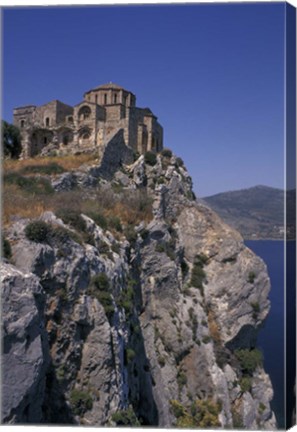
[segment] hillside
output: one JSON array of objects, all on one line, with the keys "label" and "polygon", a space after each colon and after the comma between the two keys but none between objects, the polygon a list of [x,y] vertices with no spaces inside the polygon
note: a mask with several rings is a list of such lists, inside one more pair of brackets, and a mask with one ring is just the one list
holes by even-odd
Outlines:
[{"label": "hillside", "polygon": [[3,181],[4,209],[4,259],[1,267],[3,339],[2,374],[2,424],[66,424],[94,426],[153,426],[158,427],[276,429],[276,420],[269,403],[274,395],[270,380],[263,368],[261,352],[256,348],[257,334],[269,312],[270,304],[268,298],[270,283],[265,264],[245,246],[240,235],[226,224],[208,207],[196,201],[192,189],[192,181],[183,162],[168,149],[159,154],[134,155],[119,142],[105,149],[102,159],[82,155],[6,162]]},{"label": "hillside", "polygon": [[[245,239],[256,239],[260,238],[265,239],[282,239],[284,234],[283,230],[284,222],[284,193],[282,190],[264,186],[256,186],[251,188],[221,193],[211,196],[202,198],[212,209],[218,213],[223,220],[231,226],[239,231]],[[289,191],[288,196],[288,220],[291,227],[291,234],[293,233],[294,219],[293,203],[295,202],[295,191]]]}]

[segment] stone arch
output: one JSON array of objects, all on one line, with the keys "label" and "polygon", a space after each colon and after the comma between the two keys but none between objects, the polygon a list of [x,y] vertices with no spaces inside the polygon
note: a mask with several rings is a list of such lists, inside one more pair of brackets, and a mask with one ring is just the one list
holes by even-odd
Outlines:
[{"label": "stone arch", "polygon": [[63,128],[59,130],[58,137],[59,144],[66,146],[71,143],[72,143],[74,138],[73,134],[73,130],[69,128]]},{"label": "stone arch", "polygon": [[30,139],[30,156],[32,157],[38,155],[44,147],[45,147],[52,142],[53,138],[53,132],[49,130],[45,129],[35,129],[34,131],[33,129]]},{"label": "stone arch", "polygon": [[85,120],[89,118],[90,118],[91,114],[91,108],[89,106],[85,105],[79,109],[78,114],[79,120]]},{"label": "stone arch", "polygon": [[84,146],[88,145],[90,144],[90,140],[92,132],[92,130],[91,129],[87,127],[84,127],[79,130],[78,137],[79,145]]}]

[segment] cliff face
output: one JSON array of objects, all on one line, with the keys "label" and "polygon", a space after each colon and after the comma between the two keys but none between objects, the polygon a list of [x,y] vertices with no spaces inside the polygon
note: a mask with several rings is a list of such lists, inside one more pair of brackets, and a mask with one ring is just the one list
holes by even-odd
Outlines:
[{"label": "cliff face", "polygon": [[7,229],[6,235],[12,246],[12,264],[4,263],[2,267],[2,311],[4,346],[3,356],[2,421],[6,423],[48,423],[92,425],[139,424],[166,427],[235,427],[272,429],[277,427],[269,403],[273,394],[270,381],[262,366],[260,353],[255,349],[257,332],[269,310],[268,294],[270,286],[265,264],[244,246],[241,236],[223,223],[215,213],[194,198],[191,179],[180,159],[167,153],[149,164],[142,156],[130,165],[123,165],[107,175],[98,167],[85,167],[75,173],[63,174],[50,180],[57,191],[80,187],[76,180],[81,178],[87,195],[93,195],[95,184],[107,191],[115,187],[148,194],[152,204],[151,221],[142,222],[120,234],[104,229],[89,216],[83,215],[84,237],[80,238],[74,227],[62,221],[52,212],[45,212],[41,217],[48,229],[42,241],[29,240],[25,230],[30,220],[19,219]]}]

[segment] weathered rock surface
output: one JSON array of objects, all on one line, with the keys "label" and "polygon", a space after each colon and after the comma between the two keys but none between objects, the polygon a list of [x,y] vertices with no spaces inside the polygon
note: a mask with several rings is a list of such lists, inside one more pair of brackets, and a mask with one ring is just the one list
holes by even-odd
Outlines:
[{"label": "weathered rock surface", "polygon": [[2,363],[2,423],[39,423],[42,419],[42,407],[45,391],[45,379],[50,357],[45,326],[44,308],[45,304],[45,294],[36,276],[30,273],[23,273],[12,266],[3,264],[1,269],[2,303],[2,334],[3,340]]},{"label": "weathered rock surface", "polygon": [[[3,360],[8,379],[4,384],[3,418],[5,422],[31,422],[90,425],[95,426],[122,424],[124,416],[132,411],[143,425],[169,427],[190,419],[182,414],[196,401],[204,401],[212,412],[208,423],[192,419],[188,427],[211,426],[272,429],[277,426],[269,404],[273,394],[270,379],[259,364],[247,375],[236,356],[237,350],[254,350],[258,331],[269,310],[268,292],[270,287],[265,264],[244,246],[241,236],[221,221],[219,217],[194,197],[191,178],[179,158],[158,155],[155,165],[148,165],[143,155],[134,163],[124,148],[115,155],[115,149],[111,147],[103,157],[101,165],[64,174],[52,181],[56,190],[70,190],[74,187],[92,187],[96,184],[108,190],[112,182],[124,189],[146,191],[152,199],[153,219],[148,223],[143,222],[135,228],[135,236],[128,241],[123,234],[115,236],[97,225],[91,218],[84,215],[88,236],[81,242],[71,235],[56,236],[55,228],[73,230],[49,211],[40,217],[53,229],[46,241],[40,243],[27,240],[24,230],[29,220],[19,220],[7,230],[6,235],[12,244],[14,265],[4,266],[3,314],[4,336],[7,345]],[[14,376],[11,365],[27,376],[11,386]],[[116,136],[114,146],[118,146],[121,136]],[[171,407],[179,403],[179,414]]]}]

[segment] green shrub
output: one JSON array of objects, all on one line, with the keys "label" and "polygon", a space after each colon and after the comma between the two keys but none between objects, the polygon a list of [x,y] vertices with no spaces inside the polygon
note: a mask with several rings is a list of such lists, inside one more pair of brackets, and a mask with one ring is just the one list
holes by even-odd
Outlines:
[{"label": "green shrub", "polygon": [[171,410],[175,417],[178,418],[182,417],[182,416],[186,415],[186,411],[182,404],[176,400],[170,400],[170,404]]},{"label": "green shrub", "polygon": [[252,302],[251,305],[252,308],[254,313],[258,314],[260,311],[260,306],[258,302]]},{"label": "green shrub", "polygon": [[146,229],[142,229],[140,233],[141,238],[144,240],[145,240],[147,239],[149,235],[149,231]]},{"label": "green shrub", "polygon": [[179,402],[175,400],[170,401],[171,409],[173,413],[177,420],[176,425],[179,428],[202,428],[204,429],[209,428],[213,429],[221,425],[220,424],[218,416],[221,410],[221,405],[220,401],[216,402],[210,399],[200,400],[197,399],[192,403],[190,407],[185,407]]},{"label": "green shrub", "polygon": [[244,392],[249,392],[251,389],[252,384],[251,379],[252,378],[248,376],[244,376],[240,379],[239,383],[241,390],[244,394]]},{"label": "green shrub", "polygon": [[109,256],[110,250],[109,246],[104,240],[100,240],[98,245],[98,249],[100,253],[100,254],[105,255]]},{"label": "green shrub", "polygon": [[124,309],[127,317],[128,317],[132,314],[133,310],[134,291],[136,282],[132,279],[129,279],[126,288],[122,290],[117,301],[118,306]]},{"label": "green shrub", "polygon": [[164,357],[160,356],[158,358],[158,362],[161,368],[163,368],[165,366],[166,362]]},{"label": "green shrub", "polygon": [[163,253],[165,252],[165,248],[164,244],[160,243],[157,243],[155,247],[155,251],[159,253]]},{"label": "green shrub", "polygon": [[112,318],[114,313],[114,304],[112,296],[110,292],[110,284],[107,275],[104,273],[99,273],[91,279],[91,281],[87,290],[88,294],[94,297],[100,302],[104,309],[109,322]]},{"label": "green shrub", "polygon": [[194,287],[200,289],[200,290],[203,295],[203,283],[205,282],[206,278],[206,274],[203,268],[207,260],[207,256],[200,254],[202,255],[196,255],[193,266],[190,284]]},{"label": "green shrub", "polygon": [[118,425],[116,426],[139,426],[141,425],[137,417],[136,416],[134,411],[132,407],[130,407],[125,410],[120,410],[113,414],[112,415],[111,419]]},{"label": "green shrub", "polygon": [[54,189],[52,188],[51,184],[47,179],[40,177],[25,177],[20,175],[19,173],[12,172],[4,175],[3,179],[4,183],[9,184],[14,184],[16,185],[25,192],[31,194],[39,195],[40,194],[45,194],[45,195],[54,193]]},{"label": "green shrub", "polygon": [[263,356],[260,350],[256,349],[237,349],[234,353],[240,364],[241,369],[243,372],[251,375],[256,369],[257,367],[262,365],[263,360]]},{"label": "green shrub", "polygon": [[161,152],[161,154],[163,157],[170,158],[172,157],[172,151],[170,149],[166,148],[164,148]]},{"label": "green shrub", "polygon": [[57,217],[61,219],[64,223],[69,225],[73,227],[73,228],[77,230],[85,233],[87,230],[87,226],[86,222],[83,218],[80,213],[80,211],[68,208],[64,208],[66,209],[59,209],[56,213]]},{"label": "green shrub", "polygon": [[2,238],[2,253],[4,258],[9,259],[11,258],[12,254],[11,246],[9,240],[3,237]]},{"label": "green shrub", "polygon": [[181,390],[183,386],[187,384],[187,377],[183,371],[179,370],[177,374],[177,382],[179,390]]},{"label": "green shrub", "polygon": [[136,242],[137,238],[137,234],[133,226],[131,225],[129,225],[125,228],[124,233],[129,243],[134,244]]},{"label": "green shrub", "polygon": [[202,338],[202,342],[205,344],[209,343],[211,341],[211,337],[207,335]]},{"label": "green shrub", "polygon": [[51,235],[51,239],[52,239],[62,245],[63,245],[70,239],[77,243],[82,244],[82,240],[81,239],[77,234],[62,226],[56,226],[52,228]]},{"label": "green shrub", "polygon": [[33,241],[38,243],[42,242],[46,242],[49,238],[51,231],[51,227],[46,222],[37,220],[30,223],[26,226],[25,230],[25,234],[28,240]]},{"label": "green shrub", "polygon": [[91,212],[86,212],[86,215],[92,219],[95,223],[103,229],[106,230],[108,226],[108,222],[106,218],[101,214],[96,212],[90,211]]},{"label": "green shrub", "polygon": [[154,166],[157,162],[156,154],[150,151],[147,151],[144,156],[145,163],[149,165]]},{"label": "green shrub", "polygon": [[181,268],[183,279],[185,278],[188,273],[189,269],[189,267],[186,261],[183,259],[181,262]]},{"label": "green shrub", "polygon": [[248,282],[252,284],[253,284],[256,277],[256,275],[252,270],[250,273],[249,271],[248,278]]},{"label": "green shrub", "polygon": [[110,285],[108,277],[105,273],[101,272],[94,276],[91,280],[90,285],[100,291],[109,291],[110,289]]},{"label": "green shrub", "polygon": [[46,165],[29,165],[21,169],[20,172],[23,174],[46,174],[44,175],[59,174],[65,172],[65,169],[61,166],[55,162],[52,162]]},{"label": "green shrub", "polygon": [[72,409],[73,413],[76,415],[81,415],[85,413],[88,410],[92,409],[93,403],[92,398],[90,394],[84,391],[76,389],[73,389],[70,394],[70,402]]},{"label": "green shrub", "polygon": [[184,164],[183,160],[179,157],[177,157],[176,160],[176,166],[179,167],[184,166]]},{"label": "green shrub", "polygon": [[120,249],[121,251],[120,244],[115,242],[113,242],[111,247],[113,252],[118,253],[116,254],[120,254]]},{"label": "green shrub", "polygon": [[131,348],[125,348],[125,353],[124,351],[125,357],[125,363],[128,364],[133,361],[136,356],[136,355],[135,351]]},{"label": "green shrub", "polygon": [[109,228],[114,229],[119,232],[122,232],[123,230],[122,225],[120,219],[116,216],[110,216],[107,221],[108,222],[108,226]]}]

